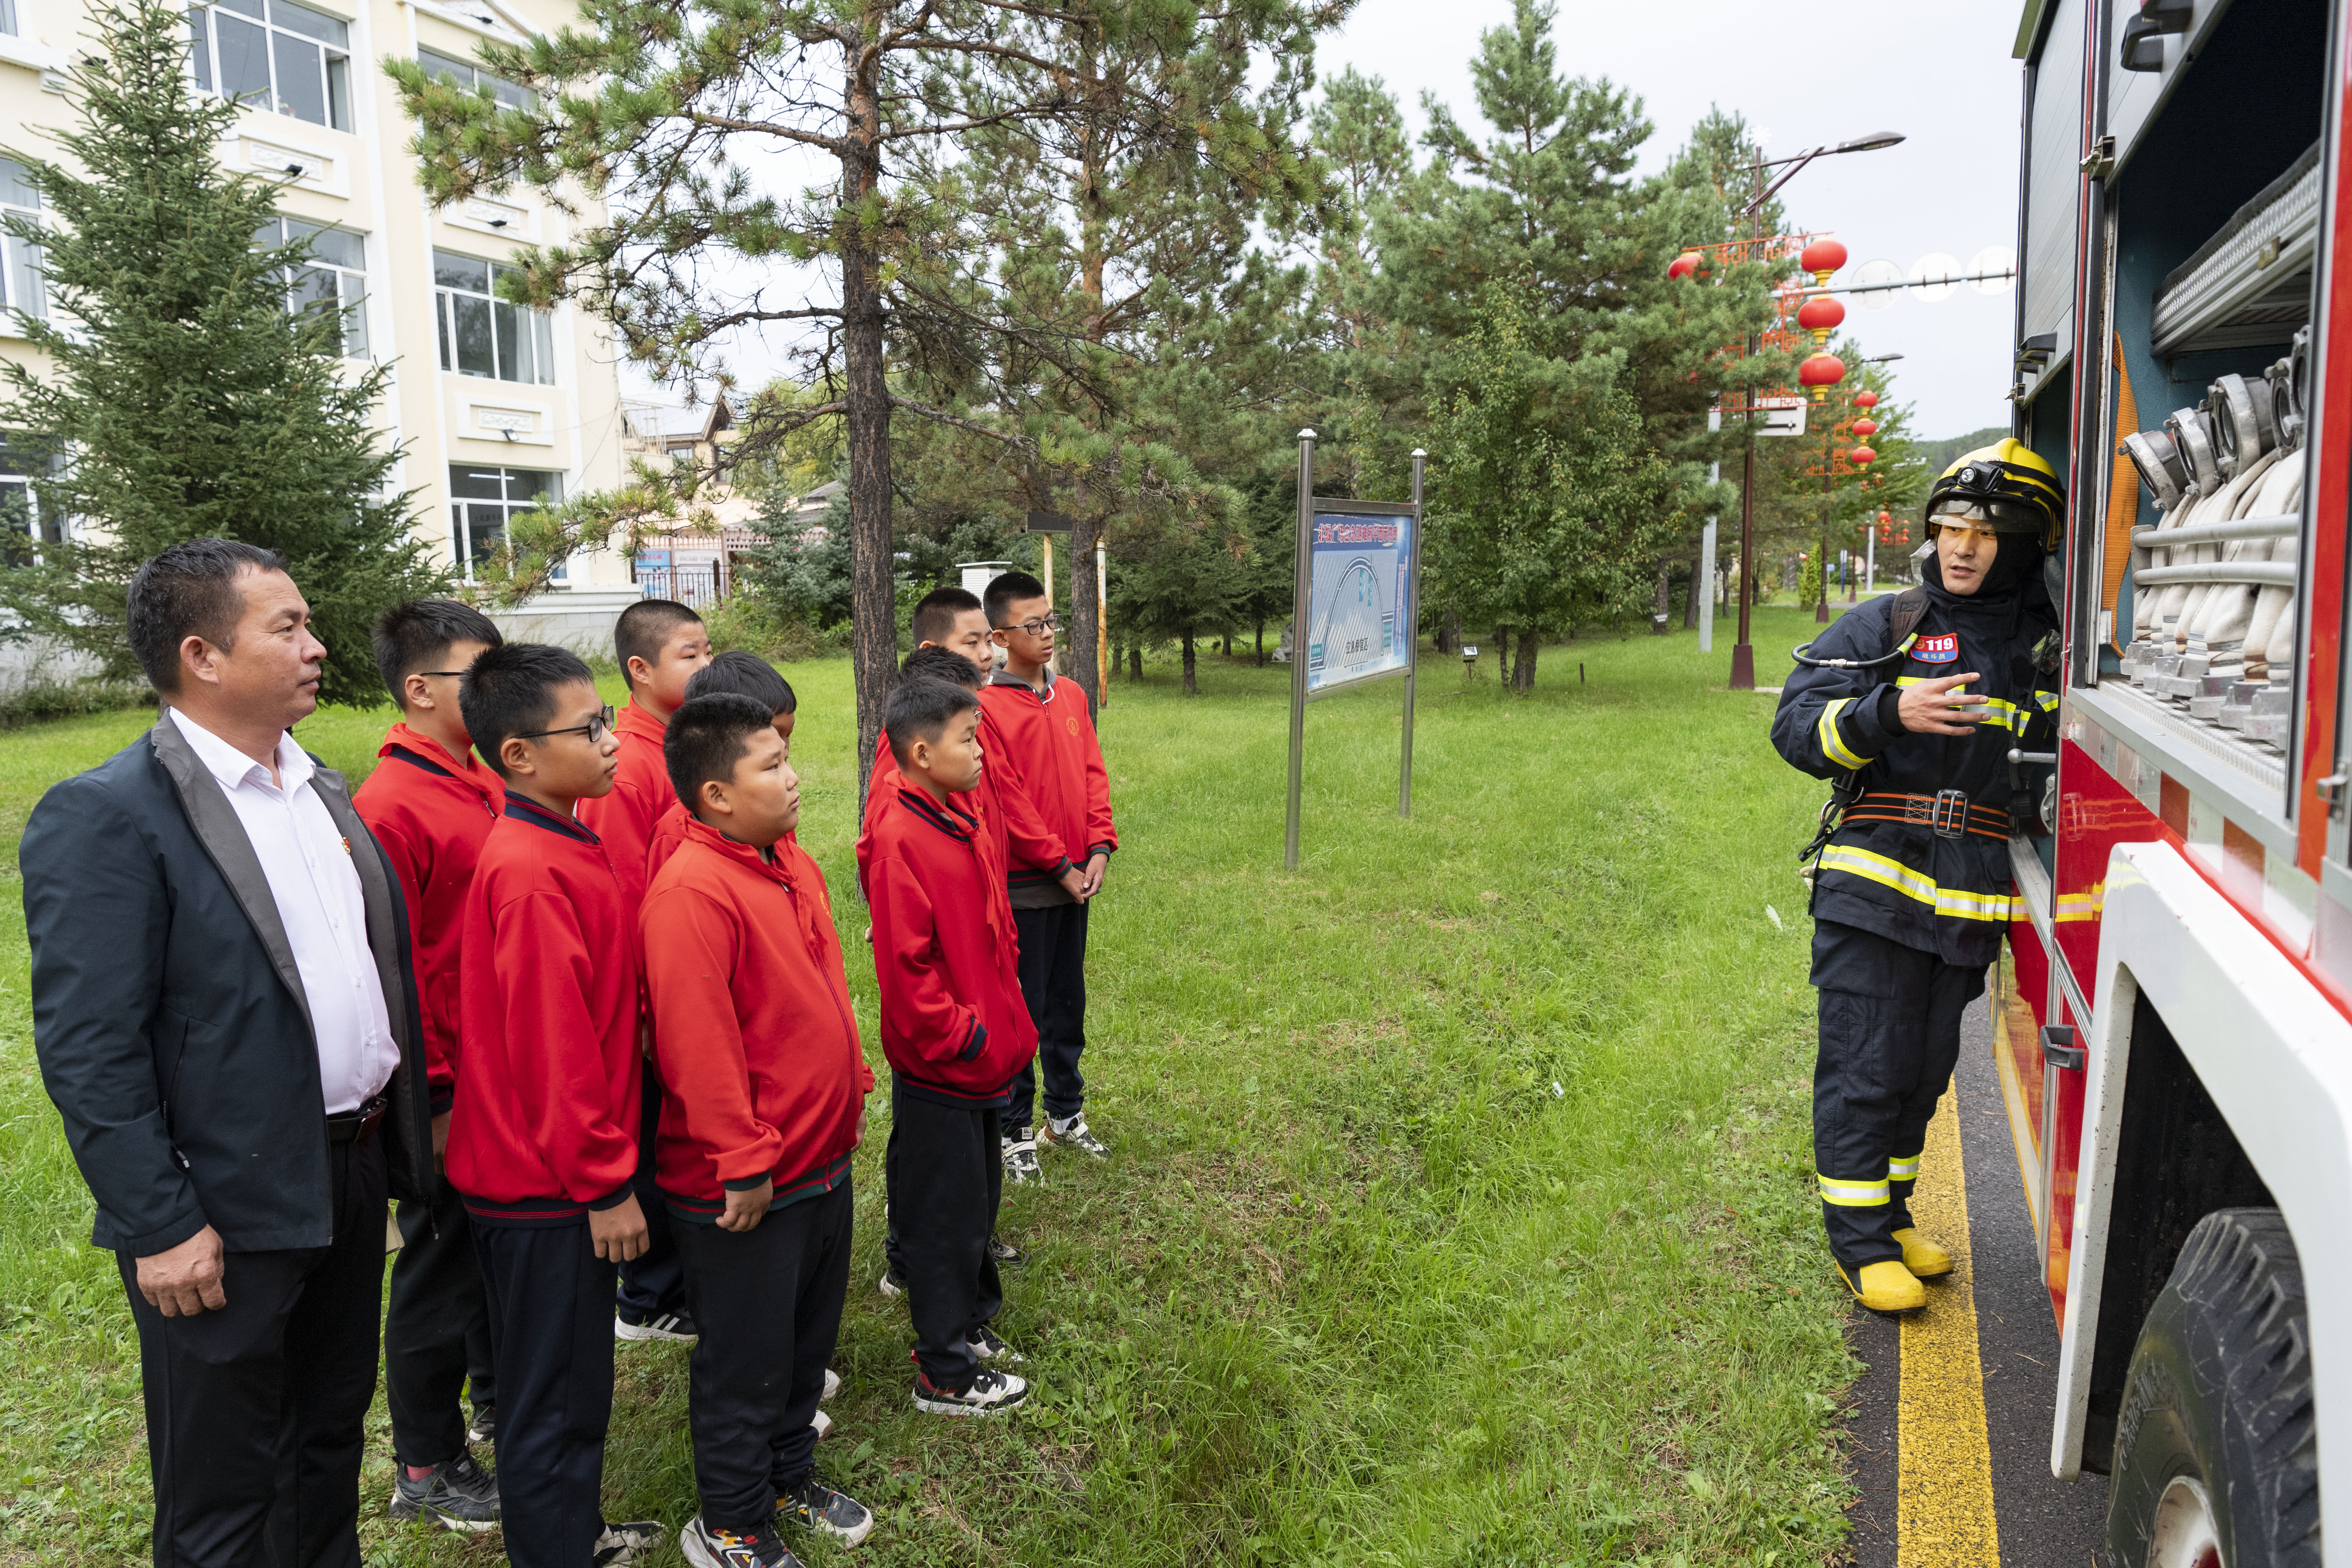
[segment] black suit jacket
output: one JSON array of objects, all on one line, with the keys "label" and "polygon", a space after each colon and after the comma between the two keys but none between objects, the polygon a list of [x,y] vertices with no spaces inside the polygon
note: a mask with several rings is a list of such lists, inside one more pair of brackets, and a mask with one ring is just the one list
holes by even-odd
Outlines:
[{"label": "black suit jacket", "polygon": [[[299,975],[260,864],[226,795],[166,713],[149,733],[97,768],[51,787],[32,814],[20,847],[38,1063],[79,1168],[96,1200],[95,1245],[141,1258],[165,1250],[211,1224],[232,1252],[323,1247],[332,1240],[328,1147],[316,1045]],[[311,785],[349,840],[363,889],[368,932],[402,1062],[384,1091],[391,1104],[383,1128],[394,1195],[426,1196],[435,1183],[426,1081],[404,910],[396,878],[351,803],[342,775],[321,767]]]}]

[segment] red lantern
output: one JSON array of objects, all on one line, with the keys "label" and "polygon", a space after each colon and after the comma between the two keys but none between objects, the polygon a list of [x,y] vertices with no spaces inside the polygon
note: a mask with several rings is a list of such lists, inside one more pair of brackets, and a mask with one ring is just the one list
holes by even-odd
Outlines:
[{"label": "red lantern", "polygon": [[1874,460],[1876,453],[1867,446],[1856,446],[1849,455],[1849,460],[1856,466],[1866,466]]},{"label": "red lantern", "polygon": [[1824,401],[1827,388],[1843,380],[1846,369],[1841,358],[1824,352],[1817,352],[1800,364],[1798,375],[1801,384],[1812,389],[1812,400],[1817,404]]},{"label": "red lantern", "polygon": [[1670,279],[1678,279],[1691,275],[1698,269],[1702,258],[1697,250],[1686,250],[1679,255],[1668,267],[1667,275]]},{"label": "red lantern", "polygon": [[1823,237],[1813,241],[1806,247],[1800,258],[1800,268],[1814,275],[1818,282],[1825,286],[1831,274],[1846,264],[1848,254],[1846,247],[1834,238]]},{"label": "red lantern", "polygon": [[1845,308],[1841,302],[1826,295],[1817,295],[1808,300],[1800,309],[1797,319],[1800,328],[1812,332],[1817,348],[1825,343],[1831,332],[1844,321]]},{"label": "red lantern", "polygon": [[1853,400],[1856,406],[1865,409],[1874,408],[1879,401],[1879,396],[1875,392],[1866,388],[1857,392]]},{"label": "red lantern", "polygon": [[1891,525],[1893,520],[1890,511],[1884,510],[1878,514],[1878,521],[1883,527]]},{"label": "red lantern", "polygon": [[1853,433],[1857,438],[1866,439],[1875,435],[1879,428],[1876,421],[1864,417],[1854,421],[1852,426]]}]

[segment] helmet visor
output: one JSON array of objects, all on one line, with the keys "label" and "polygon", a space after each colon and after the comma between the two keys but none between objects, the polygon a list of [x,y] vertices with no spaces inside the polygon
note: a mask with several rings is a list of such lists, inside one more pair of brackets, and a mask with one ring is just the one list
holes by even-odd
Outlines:
[{"label": "helmet visor", "polygon": [[1930,528],[1945,524],[1962,525],[2000,533],[2041,533],[2045,527],[2046,518],[2039,507],[2002,498],[1971,495],[1948,495],[1929,503],[1927,521]]}]

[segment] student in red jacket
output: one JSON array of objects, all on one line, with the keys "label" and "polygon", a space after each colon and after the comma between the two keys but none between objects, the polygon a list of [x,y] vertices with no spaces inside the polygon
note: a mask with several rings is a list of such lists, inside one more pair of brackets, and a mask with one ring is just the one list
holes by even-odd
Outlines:
[{"label": "student in red jacket", "polygon": [[446,1152],[446,1177],[463,1194],[491,1295],[500,1393],[497,1446],[508,1556],[516,1568],[579,1568],[635,1561],[661,1536],[657,1524],[604,1525],[599,1509],[604,1447],[614,1384],[610,1316],[618,1265],[644,1252],[647,1226],[634,1190],[641,1068],[639,968],[635,910],[599,838],[575,820],[576,803],[611,790],[619,744],[587,666],[561,647],[512,644],[481,654],[460,684],[466,726],[506,785],[505,807],[481,848],[465,911],[457,1093]]},{"label": "student in red jacket", "polygon": [[[673,601],[648,599],[629,605],[615,620],[615,652],[631,695],[615,726],[621,747],[614,788],[608,794],[581,802],[580,822],[601,838],[618,875],[632,921],[646,890],[650,844],[662,813],[677,803],[667,779],[661,749],[667,718],[685,699],[688,680],[712,659],[708,632],[697,611]],[[646,1073],[638,1136],[644,1161],[635,1177],[637,1197],[647,1219],[649,1240],[644,1254],[623,1267],[613,1331],[621,1340],[692,1342],[697,1331],[685,1305],[682,1268],[669,1239],[667,1214],[658,1198],[652,1163],[662,1094],[657,1074]]]},{"label": "student in red jacket", "polygon": [[791,836],[799,820],[799,785],[766,700],[724,692],[690,699],[671,716],[665,752],[679,801],[692,807],[683,843],[655,877],[640,917],[657,1064],[667,1089],[656,1163],[700,1336],[692,1353],[688,1414],[701,1511],[680,1536],[686,1558],[699,1568],[770,1568],[787,1560],[774,1528],[778,1516],[855,1547],[873,1528],[871,1513],[816,1478],[814,1419],[840,1325],[850,1268],[853,1205],[849,1159],[864,1132],[864,1099],[875,1081],[864,1060],[824,878]]},{"label": "student in red jacket", "polygon": [[1067,888],[1058,868],[1014,849],[1008,883],[1019,936],[1021,986],[1037,1026],[1046,1121],[1030,1139],[1036,1079],[1028,1068],[1016,1079],[1005,1115],[1004,1160],[1034,1172],[1037,1144],[1063,1144],[1105,1158],[1108,1148],[1089,1130],[1084,1110],[1085,958],[1089,905],[1102,887],[1108,858],[1118,847],[1108,795],[1107,771],[1084,691],[1075,683],[1057,680],[1051,668],[1058,624],[1043,584],[1018,571],[995,577],[983,596],[987,616],[1006,661],[982,695],[995,738],[992,764],[1013,780],[1082,870],[1076,889]]},{"label": "student in red jacket", "polygon": [[999,1116],[1012,1076],[1034,1056],[1035,1036],[1019,990],[1014,941],[1005,905],[978,840],[982,828],[966,803],[982,777],[978,707],[971,692],[942,681],[919,678],[900,682],[886,707],[885,722],[901,774],[895,800],[861,847],[861,872],[869,897],[884,1051],[892,1069],[892,1125],[885,1160],[886,1182],[917,1339],[914,1403],[923,1412],[952,1415],[991,1414],[1026,1398],[1026,1381],[984,1363],[1016,1359],[990,1325],[1003,1304],[997,1266],[987,1248],[1000,1201]]},{"label": "student in red jacket", "polygon": [[[426,1058],[436,1154],[446,1143],[454,1085],[463,911],[478,852],[504,803],[498,776],[476,759],[458,704],[459,679],[480,653],[503,642],[496,626],[475,608],[451,600],[419,600],[394,606],[378,620],[372,633],[378,668],[402,713],[379,749],[379,764],[353,795],[354,806],[383,849],[405,896]],[[494,1431],[496,1390],[488,1307],[462,1200],[445,1182],[430,1201],[403,1200],[395,1209],[404,1245],[394,1259],[383,1331],[384,1381],[396,1462],[391,1516],[470,1533],[495,1528],[499,1516],[497,1484],[467,1449]],[[468,1391],[475,1409],[470,1430],[460,1402]]]},{"label": "student in red jacket", "polygon": [[[786,745],[787,753],[796,721],[796,695],[787,681],[766,660],[746,651],[732,650],[718,654],[687,682],[686,700],[726,693],[743,695],[767,704],[774,731]],[[674,797],[657,820],[648,847],[646,875],[648,886],[686,837],[690,816],[684,803]]]}]

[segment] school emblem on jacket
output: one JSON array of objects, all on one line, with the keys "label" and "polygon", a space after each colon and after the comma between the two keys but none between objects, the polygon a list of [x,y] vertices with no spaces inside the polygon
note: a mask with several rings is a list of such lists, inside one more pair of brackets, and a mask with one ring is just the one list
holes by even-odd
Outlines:
[{"label": "school emblem on jacket", "polygon": [[1910,658],[1923,662],[1938,663],[1956,661],[1958,656],[1957,633],[1920,637],[1911,649]]}]

